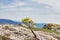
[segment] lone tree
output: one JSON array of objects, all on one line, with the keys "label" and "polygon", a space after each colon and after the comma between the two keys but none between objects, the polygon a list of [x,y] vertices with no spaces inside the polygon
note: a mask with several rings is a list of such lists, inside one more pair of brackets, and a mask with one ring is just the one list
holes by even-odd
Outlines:
[{"label": "lone tree", "polygon": [[36,35],[32,29],[32,28],[35,24],[34,23],[31,19],[27,18],[23,18],[25,19],[22,19],[22,23],[23,23],[28,26],[31,31],[36,39],[37,40],[39,40]]}]

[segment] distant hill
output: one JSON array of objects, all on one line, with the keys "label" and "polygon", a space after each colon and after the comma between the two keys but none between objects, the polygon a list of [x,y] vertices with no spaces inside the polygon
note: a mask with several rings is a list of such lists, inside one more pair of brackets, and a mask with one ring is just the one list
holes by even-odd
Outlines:
[{"label": "distant hill", "polygon": [[4,23],[15,24],[20,24],[20,22],[13,21],[8,19],[0,19],[0,24],[6,24]]},{"label": "distant hill", "polygon": [[[21,24],[21,22],[19,22],[7,19],[0,19],[0,24],[6,24],[4,23],[13,24]],[[45,24],[46,23],[36,23],[36,25],[38,28],[42,28]]]}]

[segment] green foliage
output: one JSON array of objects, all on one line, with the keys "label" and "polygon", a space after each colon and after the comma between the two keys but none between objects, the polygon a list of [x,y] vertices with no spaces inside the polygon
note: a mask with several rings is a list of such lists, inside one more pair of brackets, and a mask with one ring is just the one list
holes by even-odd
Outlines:
[{"label": "green foliage", "polygon": [[31,19],[27,18],[25,18],[21,21],[26,25],[27,25],[33,34],[36,39],[38,40],[37,36],[36,35],[32,29],[33,25],[34,27],[34,23]]},{"label": "green foliage", "polygon": [[27,38],[24,40],[36,40],[36,38],[31,39]]},{"label": "green foliage", "polygon": [[23,22],[26,26],[28,24],[26,23],[31,23],[32,26],[36,25],[35,24],[32,20],[28,18],[24,18],[23,20],[22,18],[22,24]]},{"label": "green foliage", "polygon": [[23,23],[29,20],[29,18],[26,18],[22,19],[22,21]]}]

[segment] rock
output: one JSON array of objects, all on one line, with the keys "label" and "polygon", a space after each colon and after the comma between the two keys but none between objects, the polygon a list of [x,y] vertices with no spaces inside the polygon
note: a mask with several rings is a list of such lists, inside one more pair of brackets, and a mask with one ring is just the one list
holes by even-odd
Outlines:
[{"label": "rock", "polygon": [[45,24],[43,28],[45,28],[53,30],[59,30],[60,29],[60,25],[51,23],[47,23],[49,24]]},{"label": "rock", "polygon": [[[10,27],[9,25],[7,29],[3,29],[6,27],[1,26],[4,28],[0,28],[0,34],[1,36],[0,39],[4,40],[1,38],[2,36],[5,40],[6,37],[6,40],[20,40],[31,39],[35,39],[34,35],[32,33],[29,29],[19,26],[21,27],[19,27],[15,25],[15,26]],[[40,40],[59,40],[53,36],[55,35],[56,37],[57,35],[53,33],[54,34],[47,33],[40,31],[34,31],[34,33],[38,36],[36,37]]]}]

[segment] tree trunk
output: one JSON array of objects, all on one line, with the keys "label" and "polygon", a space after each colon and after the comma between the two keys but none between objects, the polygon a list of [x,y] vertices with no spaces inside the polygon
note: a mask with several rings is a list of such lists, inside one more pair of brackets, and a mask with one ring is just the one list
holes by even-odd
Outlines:
[{"label": "tree trunk", "polygon": [[37,40],[39,40],[34,32],[31,27],[32,27],[32,24],[28,22],[24,24],[28,24],[27,25],[33,34],[36,39]]},{"label": "tree trunk", "polygon": [[29,28],[33,34],[36,39],[37,40],[39,40],[34,32],[30,26],[29,27]]}]

